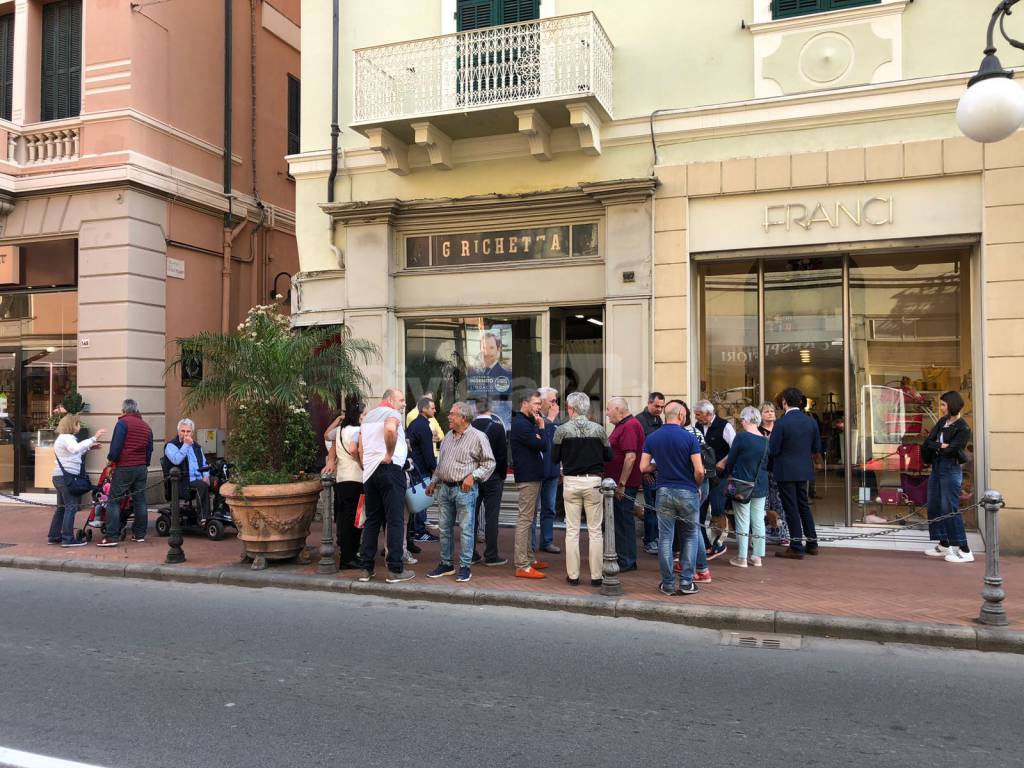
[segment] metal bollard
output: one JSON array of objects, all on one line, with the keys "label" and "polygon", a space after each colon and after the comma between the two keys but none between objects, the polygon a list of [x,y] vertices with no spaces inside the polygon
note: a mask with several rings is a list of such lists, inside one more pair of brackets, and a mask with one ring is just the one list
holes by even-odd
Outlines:
[{"label": "metal bollard", "polygon": [[985,529],[986,557],[986,572],[982,594],[984,601],[978,619],[980,623],[992,626],[1008,626],[1008,619],[1003,602],[1005,598],[999,566],[998,512],[1005,504],[1002,496],[997,490],[987,490],[982,498],[982,504],[986,510]]},{"label": "metal bollard", "polygon": [[318,565],[318,573],[325,574],[332,574],[338,572],[338,565],[335,560],[336,547],[334,543],[333,524],[333,489],[335,478],[329,474],[325,474],[320,477],[327,500],[326,508],[322,516],[322,537],[320,551],[320,559]]},{"label": "metal bollard", "polygon": [[600,593],[606,596],[621,596],[623,591],[619,577],[619,569],[615,544],[614,495],[616,488],[615,480],[606,477],[601,484],[604,506],[604,518],[603,522],[604,532],[603,577]]},{"label": "metal bollard", "polygon": [[170,528],[168,541],[169,545],[165,561],[166,564],[179,564],[185,562],[186,558],[182,548],[183,539],[181,526],[180,507],[180,488],[181,470],[177,467],[172,467],[169,474],[171,500],[170,505]]}]

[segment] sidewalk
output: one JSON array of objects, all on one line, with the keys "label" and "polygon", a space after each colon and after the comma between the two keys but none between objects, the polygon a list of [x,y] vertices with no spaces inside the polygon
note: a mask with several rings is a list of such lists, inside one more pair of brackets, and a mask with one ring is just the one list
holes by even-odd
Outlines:
[{"label": "sidewalk", "polygon": [[[798,561],[778,559],[770,546],[763,568],[738,569],[728,564],[730,553],[711,562],[713,581],[694,596],[669,598],[659,593],[657,557],[640,553],[638,571],[622,574],[623,604],[645,606],[650,618],[676,608],[694,615],[712,615],[693,610],[694,606],[728,608],[730,616],[747,616],[754,624],[768,612],[817,616],[803,620],[818,627],[811,633],[872,638],[862,619],[967,629],[975,631],[985,567],[983,554],[971,565],[954,565],[916,553],[873,551],[822,546],[822,555]],[[438,563],[439,544],[425,544],[414,569],[418,578],[404,585],[383,584],[384,564],[380,563],[373,592],[412,588],[430,588],[432,595],[440,589],[454,601],[464,602],[458,591],[481,593],[490,601],[507,592],[508,604],[528,604],[532,595],[551,608],[552,598],[571,611],[576,597],[581,601],[575,610],[599,609],[601,601],[611,602],[588,584],[585,532],[581,543],[583,567],[580,587],[571,587],[565,580],[564,555],[543,555],[550,566],[546,580],[516,579],[511,566],[490,568],[478,563],[469,584],[457,584],[452,577],[434,580],[424,575]],[[20,505],[0,505],[0,565],[20,565],[59,569],[62,562],[72,561],[75,570],[87,570],[90,564],[121,573],[120,566],[160,566],[166,555],[168,541],[155,535],[152,524],[145,544],[125,543],[115,548],[85,547],[70,549],[45,544],[50,509]],[[313,552],[313,564],[272,564],[266,571],[255,573],[239,563],[240,546],[232,533],[219,543],[188,533],[183,544],[190,580],[218,580],[226,573],[251,586],[273,586],[316,575],[317,551]],[[1024,601],[1018,585],[1024,584],[1024,558],[1003,556],[1000,569],[1008,595],[1004,603],[1011,622],[1007,639],[1024,639]],[[329,587],[366,591],[367,585],[348,586],[356,572],[343,570],[335,577],[315,577],[340,583]],[[500,553],[511,559],[513,531],[501,529]],[[319,548],[320,526],[315,523],[307,544]],[[165,566],[161,578],[173,578],[173,571],[184,566]],[[196,569],[204,569],[212,578],[198,578]],[[563,533],[556,530],[556,545],[563,546]],[[951,634],[962,639],[968,636],[962,631]],[[314,586],[305,578],[300,586]],[[826,631],[831,622],[837,632]],[[863,628],[853,635],[851,627]]]}]

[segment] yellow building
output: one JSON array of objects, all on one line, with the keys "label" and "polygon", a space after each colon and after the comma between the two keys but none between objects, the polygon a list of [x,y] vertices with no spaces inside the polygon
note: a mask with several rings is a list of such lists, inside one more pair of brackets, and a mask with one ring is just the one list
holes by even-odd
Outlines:
[{"label": "yellow building", "polygon": [[[600,410],[609,396],[622,395],[640,409],[652,389],[689,400],[709,398],[724,417],[799,385],[821,427],[828,463],[816,482],[816,518],[839,529],[896,523],[913,512],[926,482],[917,447],[935,420],[939,393],[961,390],[976,438],[965,481],[965,506],[987,487],[1000,489],[1009,503],[1001,529],[1005,547],[1024,550],[1024,300],[1024,133],[985,147],[961,136],[953,119],[957,102],[980,60],[992,0],[719,0],[711,4],[694,0],[346,0],[340,4],[337,80],[332,79],[332,2],[311,0],[303,3],[301,153],[289,159],[296,186],[301,271],[294,280],[293,315],[296,324],[344,323],[383,350],[371,379],[378,388],[402,381],[410,397],[433,391],[443,402],[486,395],[507,414],[514,392],[543,385],[588,391]],[[925,539],[921,531],[901,531],[885,540],[912,547]],[[332,152],[332,96],[337,91],[338,152]],[[1005,47],[1003,65],[1021,66],[1024,56]]]}]

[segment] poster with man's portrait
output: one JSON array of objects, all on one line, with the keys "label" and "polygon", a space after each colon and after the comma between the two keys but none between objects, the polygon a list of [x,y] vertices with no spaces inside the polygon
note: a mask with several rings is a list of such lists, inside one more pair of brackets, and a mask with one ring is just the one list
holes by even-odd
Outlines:
[{"label": "poster with man's portrait", "polygon": [[467,345],[471,356],[468,362],[467,381],[467,392],[471,395],[507,396],[511,393],[513,376],[511,356],[512,330],[511,324],[497,323],[483,329],[467,329]]}]

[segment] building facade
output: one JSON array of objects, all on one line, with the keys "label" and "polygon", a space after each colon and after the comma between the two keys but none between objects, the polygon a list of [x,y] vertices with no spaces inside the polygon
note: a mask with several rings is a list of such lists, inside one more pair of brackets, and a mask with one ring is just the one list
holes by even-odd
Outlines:
[{"label": "building facade", "polygon": [[[294,231],[294,187],[284,157],[298,147],[299,3],[295,0],[234,2],[231,27],[225,24],[225,4],[193,0],[165,3],[92,0],[10,0],[0,3],[0,243],[0,414],[5,432],[0,443],[0,490],[18,493],[47,490],[52,469],[51,416],[66,393],[76,386],[89,407],[84,419],[89,429],[112,428],[124,397],[135,398],[160,443],[180,419],[182,384],[202,370],[164,373],[176,351],[174,339],[201,331],[235,327],[250,305],[271,303],[298,267]],[[213,429],[207,452],[222,453],[220,413],[213,409],[192,415],[199,427]],[[224,54],[230,41],[230,80]]]},{"label": "building facade", "polygon": [[[344,2],[339,26],[340,151],[330,148],[332,23],[330,3],[306,3],[303,51],[308,78],[300,153],[289,160],[296,180],[300,267],[292,309],[296,324],[342,322],[383,349],[374,384],[404,382],[409,396],[488,397],[508,413],[515,392],[540,385],[588,391],[599,416],[608,397],[625,396],[638,409],[651,389],[691,401],[708,397],[725,417],[799,385],[821,427],[826,461],[815,483],[816,517],[836,530],[868,530],[918,518],[927,480],[919,445],[936,419],[938,395],[950,388],[962,392],[975,437],[961,501],[969,508],[987,486],[1002,490],[1010,509],[1024,509],[1024,467],[1015,448],[1022,436],[1023,316],[1012,296],[1021,287],[1024,198],[1024,133],[985,147],[960,136],[954,120],[955,105],[979,62],[991,4],[979,0],[912,3],[901,0],[726,0],[715,4],[554,0],[527,2],[440,0],[415,5]],[[1004,545],[1024,550],[1024,519],[1011,513],[1002,517]],[[886,539],[916,547],[925,534],[905,529]],[[1024,56],[1000,50],[1004,66],[1021,66]]]}]

